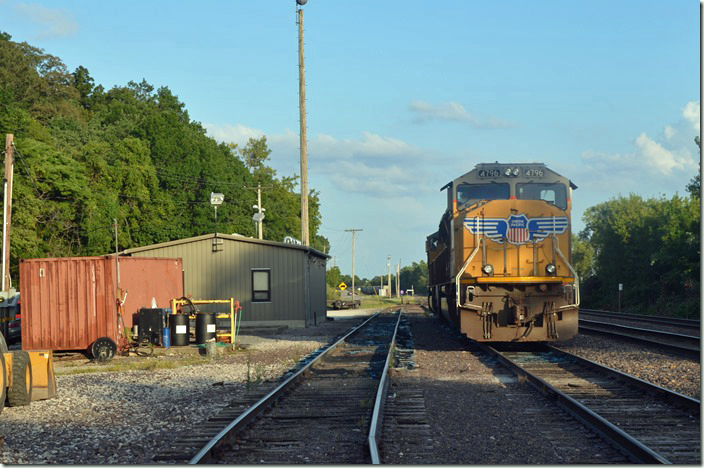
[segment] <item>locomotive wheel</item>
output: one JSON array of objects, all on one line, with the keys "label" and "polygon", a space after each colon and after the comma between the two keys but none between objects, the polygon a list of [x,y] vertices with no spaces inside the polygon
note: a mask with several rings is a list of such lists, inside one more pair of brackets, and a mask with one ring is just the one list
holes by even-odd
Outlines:
[{"label": "locomotive wheel", "polygon": [[106,362],[111,360],[114,356],[117,350],[117,346],[115,342],[111,339],[107,337],[101,337],[96,340],[91,346],[90,350],[92,355],[97,362]]},{"label": "locomotive wheel", "polygon": [[7,393],[7,399],[10,406],[28,406],[31,400],[32,386],[32,369],[29,354],[25,351],[14,351],[12,359],[12,383]]}]

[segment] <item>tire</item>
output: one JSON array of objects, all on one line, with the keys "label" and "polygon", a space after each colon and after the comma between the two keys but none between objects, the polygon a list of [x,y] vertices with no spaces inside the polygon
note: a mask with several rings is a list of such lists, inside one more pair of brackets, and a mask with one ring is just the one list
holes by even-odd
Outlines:
[{"label": "tire", "polygon": [[29,405],[31,401],[32,385],[32,369],[29,354],[25,351],[13,351],[12,368],[12,384],[9,388],[7,395],[8,402],[10,406],[24,406]]},{"label": "tire", "polygon": [[96,340],[90,347],[90,352],[93,357],[95,361],[103,363],[110,361],[114,357],[117,350],[116,343],[111,339],[107,337],[101,337]]},{"label": "tire", "polygon": [[1,332],[0,334],[0,352],[4,353],[8,352],[8,348],[7,343],[3,334]]}]

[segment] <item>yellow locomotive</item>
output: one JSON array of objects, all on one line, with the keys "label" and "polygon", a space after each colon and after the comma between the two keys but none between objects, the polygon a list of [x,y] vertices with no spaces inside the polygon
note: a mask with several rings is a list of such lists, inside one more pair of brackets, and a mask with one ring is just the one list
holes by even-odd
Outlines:
[{"label": "yellow locomotive", "polygon": [[441,314],[470,338],[477,341],[553,341],[570,339],[578,332],[579,280],[571,261],[571,205],[572,191],[577,188],[571,181],[539,163],[497,164],[479,164],[471,171],[445,185],[441,190],[447,190],[447,208],[441,219],[438,231],[427,237],[426,244],[429,272],[429,306],[434,313]]}]

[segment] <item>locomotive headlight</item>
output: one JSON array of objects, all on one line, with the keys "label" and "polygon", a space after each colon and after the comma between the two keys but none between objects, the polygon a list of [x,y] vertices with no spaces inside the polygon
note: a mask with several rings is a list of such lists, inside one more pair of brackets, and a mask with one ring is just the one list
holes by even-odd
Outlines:
[{"label": "locomotive headlight", "polygon": [[487,275],[492,275],[493,271],[493,266],[490,264],[485,264],[482,268],[482,272]]},{"label": "locomotive headlight", "polygon": [[518,168],[514,168],[512,173],[513,173],[514,176],[518,176],[520,173],[520,169]]},{"label": "locomotive headlight", "polygon": [[546,272],[550,275],[555,275],[556,271],[556,265],[551,263],[546,266]]},{"label": "locomotive headlight", "polygon": [[512,171],[511,168],[506,168],[505,173],[506,176],[511,176]]}]

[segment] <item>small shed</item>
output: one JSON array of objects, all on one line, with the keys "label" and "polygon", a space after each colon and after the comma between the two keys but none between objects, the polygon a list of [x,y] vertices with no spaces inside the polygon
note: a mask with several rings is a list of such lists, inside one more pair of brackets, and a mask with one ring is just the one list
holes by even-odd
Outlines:
[{"label": "small shed", "polygon": [[[242,327],[283,325],[291,327],[307,327],[326,321],[326,262],[329,257],[325,254],[306,246],[217,233],[205,235],[125,250],[122,254],[134,257],[162,257],[182,259],[184,272],[184,293],[194,299],[227,299],[232,297],[242,305]],[[220,305],[199,306],[200,310],[215,312],[227,312]]]}]

